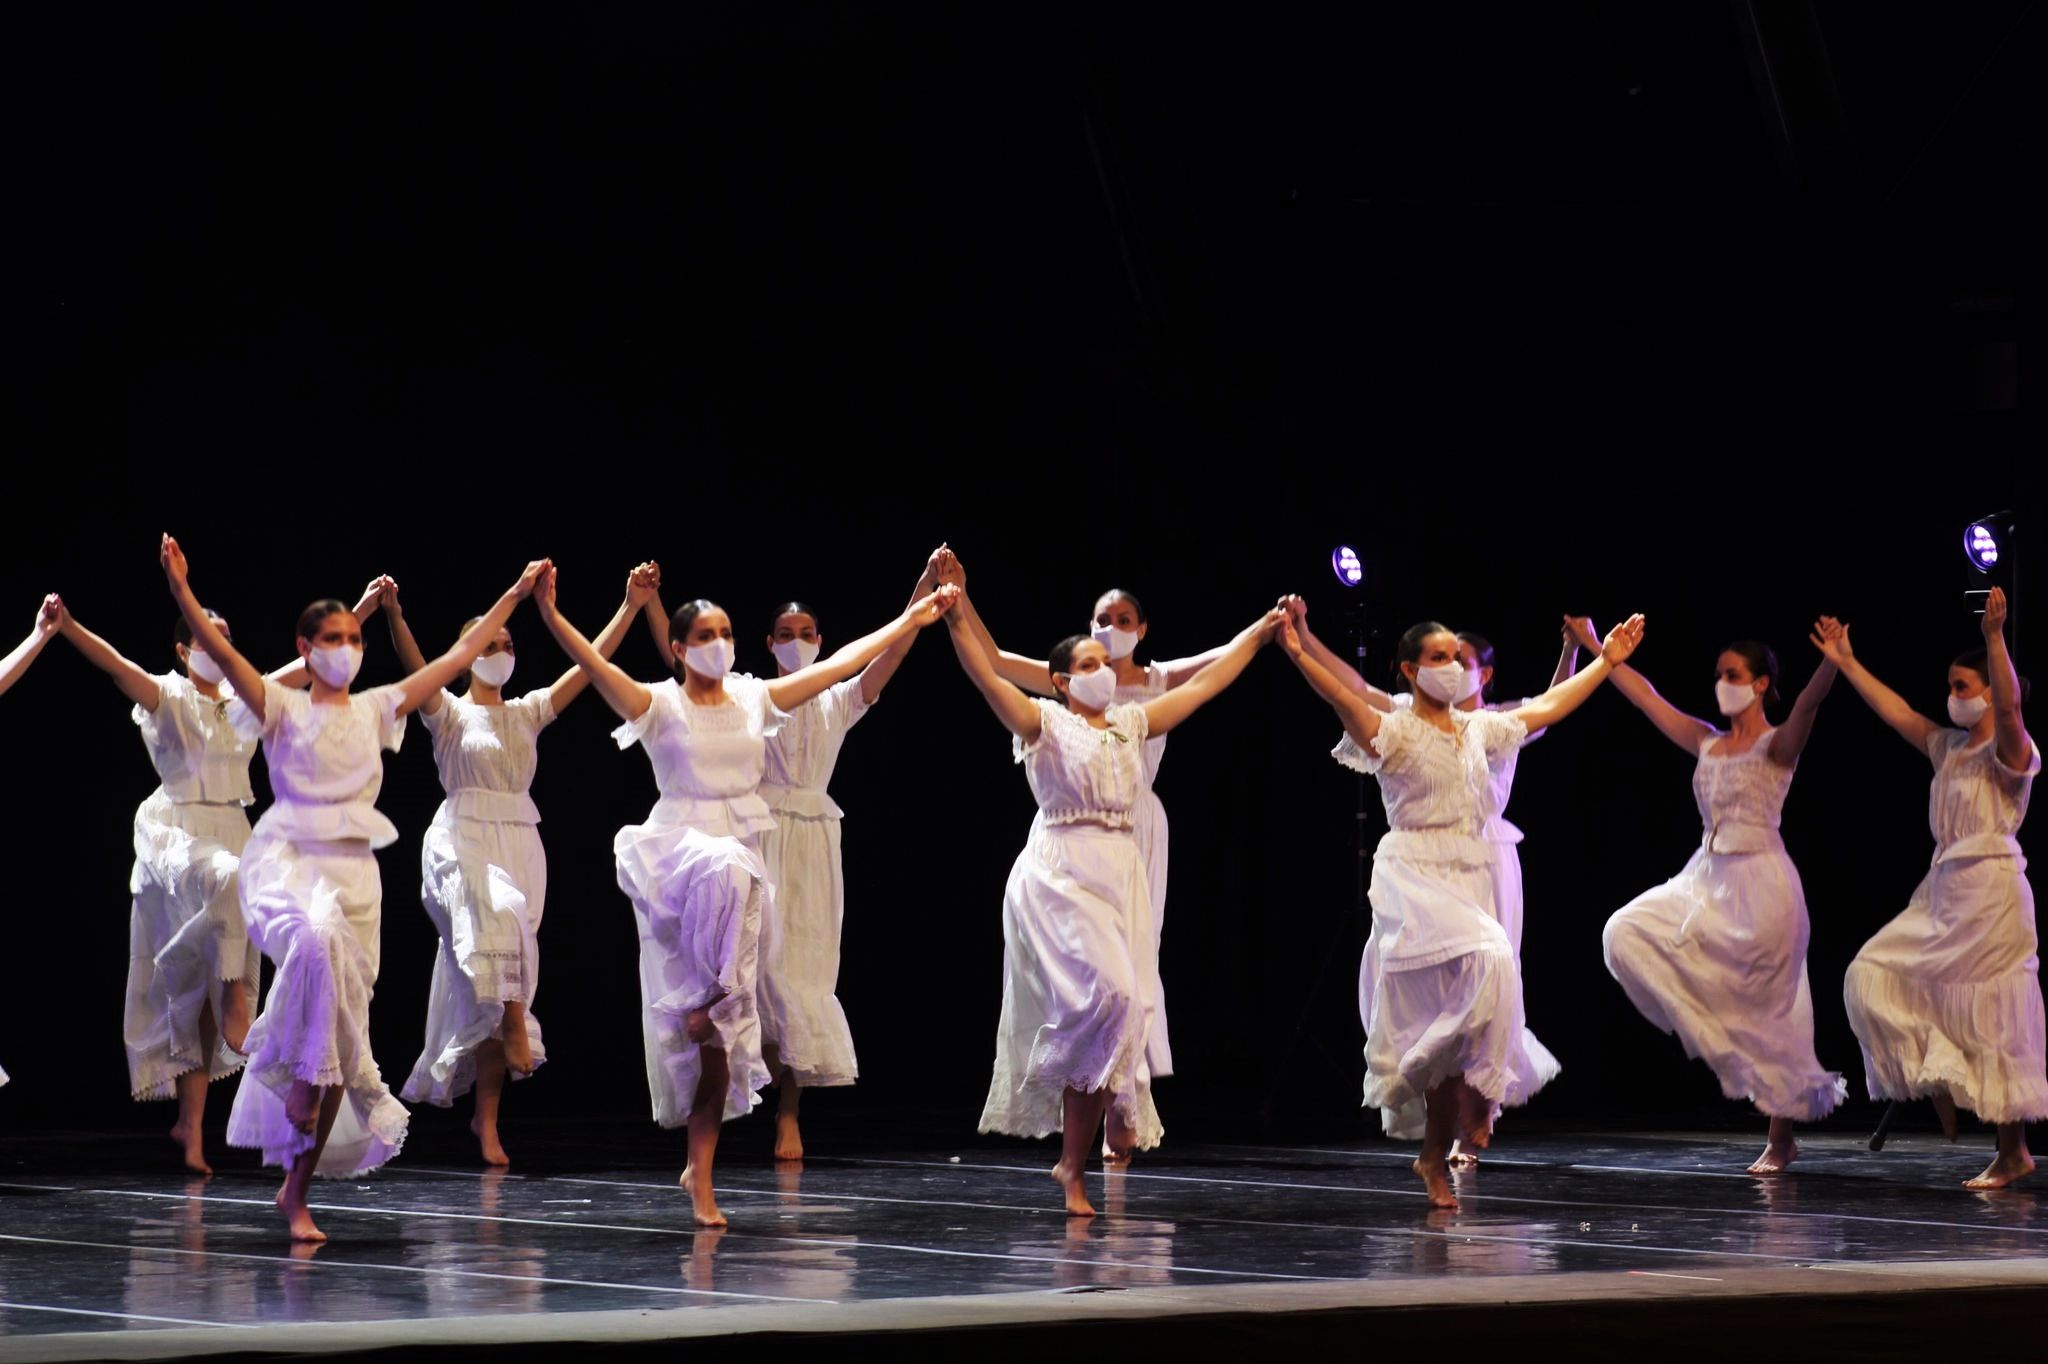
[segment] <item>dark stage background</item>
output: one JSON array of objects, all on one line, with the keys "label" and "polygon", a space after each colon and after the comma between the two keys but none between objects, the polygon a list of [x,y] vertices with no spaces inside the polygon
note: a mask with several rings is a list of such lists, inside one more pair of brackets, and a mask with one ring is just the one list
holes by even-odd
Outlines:
[{"label": "dark stage background", "polygon": [[[1958,540],[1969,516],[2039,506],[2040,16],[2017,2],[1911,14],[1838,4],[1698,6],[1676,15],[1616,4],[1397,13],[1063,4],[721,7],[626,15],[444,8],[399,14],[80,5],[6,18],[8,359],[19,380],[0,594],[24,630],[43,591],[147,665],[173,663],[155,534],[181,535],[201,594],[261,662],[284,660],[299,606],[393,573],[425,644],[446,640],[534,555],[558,559],[567,613],[594,633],[636,559],[661,559],[671,601],[702,592],[732,607],[751,669],[772,602],[807,597],[842,642],[897,609],[932,545],[950,539],[998,636],[1035,651],[1076,628],[1111,583],[1146,600],[1154,657],[1204,649],[1290,590],[1335,643],[1351,606],[1326,566],[1338,539],[1365,552],[1376,670],[1402,627],[1427,614],[1493,635],[1506,692],[1541,689],[1563,611],[1649,614],[1640,667],[1682,705],[1710,713],[1713,655],[1736,635],[1774,640],[1796,689],[1814,662],[1804,626],[1822,610],[1847,617],[1871,666],[1936,715],[1947,658],[1973,641]],[[1161,781],[1174,841],[1164,960],[1179,1071],[1160,1098],[1176,1133],[1360,1133],[1351,776],[1326,758],[1338,726],[1276,653],[1173,739]],[[841,991],[861,1050],[862,1086],[807,1106],[814,1143],[885,1136],[899,1106],[947,1135],[971,1133],[985,1087],[1001,979],[1000,889],[1032,810],[1001,733],[936,636],[921,643],[841,761],[849,908]],[[153,780],[117,692],[59,642],[1,705],[11,900],[0,964],[0,1121],[14,1129],[168,1122],[127,1103],[119,1037],[130,814]],[[1567,1071],[1516,1123],[1755,1121],[1630,1009],[1598,958],[1605,916],[1679,867],[1698,838],[1687,759],[1607,693],[1527,755],[1510,815],[1527,830],[1529,1016]],[[655,794],[643,756],[614,751],[592,694],[546,737],[537,788],[552,868],[539,1002],[552,1063],[510,1097],[507,1141],[537,1115],[646,1118],[629,910],[613,884],[608,842]],[[1924,764],[1840,686],[1805,757],[1784,828],[1809,894],[1820,1055],[1856,1086],[1844,1125],[1873,1120],[1838,989],[1853,950],[1903,904],[1928,859]],[[389,850],[376,1052],[395,1087],[418,1051],[434,937],[417,901],[417,841],[440,796],[423,730],[414,725],[380,802],[405,833]],[[522,612],[520,688],[550,680],[561,656]],[[657,662],[638,634],[620,658],[651,679]],[[365,683],[396,675],[377,629]]]}]

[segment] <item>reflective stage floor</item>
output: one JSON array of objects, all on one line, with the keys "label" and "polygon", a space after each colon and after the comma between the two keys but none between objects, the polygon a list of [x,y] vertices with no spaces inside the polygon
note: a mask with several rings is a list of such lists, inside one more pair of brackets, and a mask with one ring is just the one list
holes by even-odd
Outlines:
[{"label": "reflective stage floor", "polygon": [[135,1139],[13,1139],[0,1148],[0,1359],[169,1357],[300,1350],[367,1352],[439,1342],[505,1354],[595,1340],[623,1346],[747,1332],[754,1357],[778,1342],[809,1358],[889,1332],[896,1347],[998,1358],[1046,1330],[1083,1323],[1104,1348],[1124,1328],[1155,1344],[1245,1331],[1280,1342],[1314,1322],[1361,1346],[1446,1321],[1511,1348],[1551,1332],[1577,1338],[1578,1357],[1598,1357],[1584,1333],[1656,1331],[1658,1355],[1684,1358],[1693,1344],[1742,1349],[1725,1332],[1802,1323],[1868,1359],[1931,1321],[1960,1340],[2029,1320],[2048,1333],[2048,1219],[2032,1186],[1976,1195],[1957,1186],[1988,1159],[1988,1139],[1952,1148],[1929,1136],[1899,1136],[1879,1155],[1851,1136],[1813,1136],[1794,1171],[1766,1181],[1742,1173],[1760,1143],[1753,1136],[1506,1136],[1479,1171],[1459,1177],[1460,1211],[1428,1211],[1403,1148],[1377,1141],[1317,1147],[1173,1147],[1089,1184],[1102,1216],[1070,1221],[1047,1174],[1052,1146],[994,1145],[812,1159],[796,1170],[734,1152],[720,1163],[717,1183],[729,1230],[693,1230],[666,1140],[635,1144],[557,1138],[523,1151],[520,1171],[494,1174],[413,1152],[374,1176],[316,1184],[316,1215],[332,1241],[294,1252],[270,1203],[276,1177],[242,1167],[199,1182],[161,1172],[162,1152]]}]

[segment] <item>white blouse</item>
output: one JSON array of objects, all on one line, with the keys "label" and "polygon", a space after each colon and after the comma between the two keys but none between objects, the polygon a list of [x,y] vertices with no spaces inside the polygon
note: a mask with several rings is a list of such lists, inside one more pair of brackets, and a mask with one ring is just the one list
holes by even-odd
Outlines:
[{"label": "white blouse", "polygon": [[159,689],[158,705],[153,712],[137,704],[132,713],[166,796],[174,803],[230,804],[248,807],[254,800],[249,771],[256,746],[229,722],[227,712],[232,693],[217,700],[204,694],[183,674],[169,674],[153,678]]},{"label": "white blouse", "polygon": [[[1524,838],[1523,832],[1503,816],[1510,799],[1521,749],[1541,735],[1543,731],[1527,732],[1525,727],[1525,734],[1519,745],[1492,760],[1488,810],[1482,836],[1488,842],[1499,844],[1519,844]],[[1532,698],[1523,698],[1514,702],[1484,702],[1480,709],[1488,712],[1501,713],[1519,710],[1529,705]],[[1403,692],[1394,696],[1393,703],[1399,709],[1412,708],[1413,693]]]},{"label": "white blouse", "polygon": [[419,713],[432,738],[434,758],[447,799],[447,808],[457,817],[494,822],[537,824],[541,817],[528,792],[537,767],[537,736],[555,718],[550,689],[544,687],[494,707],[443,691],[439,709]]},{"label": "white blouse", "polygon": [[1795,769],[1771,760],[1767,751],[1775,729],[1769,729],[1741,754],[1717,758],[1710,755],[1726,736],[1717,735],[1702,741],[1692,784],[1704,830],[1703,847],[1712,854],[1747,853],[1774,850],[1783,847],[1779,834],[1782,810]]},{"label": "white blouse", "polygon": [[772,703],[766,681],[744,674],[729,674],[724,680],[725,704],[700,706],[688,699],[678,678],[650,686],[651,704],[640,717],[616,728],[612,735],[622,750],[639,743],[646,751],[653,767],[661,797],[655,817],[671,822],[693,824],[726,822],[743,837],[774,828],[773,814],[758,792],[766,772],[767,741],[791,718]]},{"label": "white blouse", "polygon": [[844,814],[826,791],[848,731],[871,709],[862,691],[860,675],[832,686],[788,715],[767,746],[765,774],[759,792],[770,809],[810,818],[842,819]]},{"label": "white blouse", "polygon": [[2016,836],[2028,809],[2032,781],[2044,765],[2036,743],[2027,770],[2015,771],[1997,759],[1995,738],[1973,746],[1968,731],[1945,727],[1928,736],[1927,751],[1936,768],[1929,801],[1929,823],[1937,844],[1936,863],[1983,857],[2022,855]]},{"label": "white blouse", "polygon": [[1481,865],[1493,860],[1486,835],[1487,821],[1495,809],[1492,769],[1524,743],[1527,727],[1510,713],[1449,710],[1455,733],[1442,731],[1404,707],[1383,715],[1371,748],[1361,748],[1346,734],[1331,754],[1340,764],[1377,777],[1390,830],[1380,843],[1381,852],[1412,859]]},{"label": "white blouse", "polygon": [[403,688],[396,684],[348,694],[340,703],[316,704],[310,694],[265,678],[265,714],[260,722],[239,698],[228,706],[227,718],[246,740],[261,737],[275,801],[257,822],[256,834],[300,841],[342,841],[367,839],[374,849],[394,843],[399,832],[374,806],[383,775],[381,750],[398,751],[404,735]]},{"label": "white blouse", "polygon": [[[1133,684],[1120,684],[1115,691],[1115,701],[1142,704],[1163,695],[1170,689],[1166,672],[1160,664],[1154,662],[1145,664],[1145,677],[1141,682]],[[1155,782],[1169,735],[1162,733],[1147,738],[1144,745],[1144,763],[1147,786]]]},{"label": "white blouse", "polygon": [[1148,786],[1144,750],[1149,727],[1143,705],[1113,703],[1105,713],[1110,727],[1100,730],[1057,700],[1037,698],[1041,719],[1041,735],[1028,745],[1021,737],[1013,737],[1013,759],[1024,765],[1027,779],[1047,826],[1093,822],[1122,830],[1132,827],[1132,810]]}]

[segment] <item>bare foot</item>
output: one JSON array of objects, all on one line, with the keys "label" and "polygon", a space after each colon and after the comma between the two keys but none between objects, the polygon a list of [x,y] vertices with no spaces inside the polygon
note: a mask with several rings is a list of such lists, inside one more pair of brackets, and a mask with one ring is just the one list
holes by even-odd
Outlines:
[{"label": "bare foot", "polygon": [[778,1161],[802,1161],[804,1154],[797,1116],[790,1113],[778,1112],[776,1116],[776,1138],[774,1148],[774,1158]]},{"label": "bare foot", "polygon": [[709,1228],[721,1228],[728,1225],[727,1220],[717,1206],[714,1192],[708,1180],[698,1180],[693,1167],[686,1167],[678,1182],[691,1196],[694,1218],[697,1225]]},{"label": "bare foot", "polygon": [[1448,1166],[1453,1169],[1466,1170],[1477,1168],[1481,1162],[1479,1157],[1471,1151],[1466,1149],[1461,1141],[1456,1141],[1453,1145],[1447,1159]]},{"label": "bare foot", "polygon": [[276,1205],[285,1216],[289,1224],[291,1239],[296,1243],[310,1243],[325,1242],[328,1238],[314,1223],[308,1206],[303,1203],[289,1200],[286,1188],[281,1188],[275,1198]]},{"label": "bare foot", "polygon": [[1440,1157],[1433,1161],[1425,1156],[1414,1161],[1412,1169],[1423,1179],[1431,1208],[1456,1210],[1459,1205],[1451,1189],[1447,1161]]},{"label": "bare foot", "polygon": [[1458,1097],[1458,1144],[1483,1149],[1490,1147],[1491,1125],[1491,1102],[1471,1086],[1460,1082]]},{"label": "bare foot", "polygon": [[299,1132],[310,1134],[315,1130],[320,1104],[320,1092],[318,1088],[301,1080],[293,1080],[285,1099],[285,1108],[288,1119]]},{"label": "bare foot", "polygon": [[2003,1189],[2035,1172],[2035,1164],[2029,1153],[2021,1151],[2014,1153],[2002,1153],[1978,1176],[1965,1182],[1963,1187],[1975,1190]]},{"label": "bare foot", "polygon": [[239,1056],[246,1057],[246,1042],[251,1023],[247,993],[239,980],[225,983],[222,993],[221,1037],[227,1046]]},{"label": "bare foot", "polygon": [[1096,1211],[1086,1196],[1085,1185],[1081,1172],[1070,1169],[1062,1162],[1052,1167],[1051,1176],[1063,1189],[1066,1212],[1072,1216],[1093,1217]]},{"label": "bare foot", "polygon": [[186,1170],[194,1175],[210,1176],[213,1172],[203,1156],[203,1135],[196,1125],[189,1127],[182,1120],[170,1129],[171,1139],[181,1147]]},{"label": "bare foot", "polygon": [[530,1042],[525,1025],[523,1009],[507,1007],[500,1036],[507,1068],[519,1076],[531,1076],[534,1066]]},{"label": "bare foot", "polygon": [[1954,1144],[1958,1139],[1958,1113],[1952,1098],[1945,1089],[1932,1094],[1930,1098],[1939,1119],[1942,1131],[1946,1140]]},{"label": "bare foot", "polygon": [[700,1045],[712,1039],[716,1034],[716,1029],[711,1017],[709,1007],[687,1011],[685,1018],[685,1031],[687,1039]]},{"label": "bare foot", "polygon": [[473,1134],[479,1141],[483,1160],[489,1165],[496,1167],[507,1167],[511,1163],[501,1144],[495,1124],[484,1126],[479,1118],[473,1117],[469,1125]]},{"label": "bare foot", "polygon": [[1800,1149],[1796,1141],[1789,1137],[1770,1141],[1759,1158],[1748,1167],[1748,1172],[1757,1175],[1770,1175],[1781,1173],[1797,1158]]},{"label": "bare foot", "polygon": [[1119,1150],[1105,1142],[1101,1155],[1102,1162],[1105,1168],[1123,1169],[1131,1165],[1132,1151],[1128,1149]]}]

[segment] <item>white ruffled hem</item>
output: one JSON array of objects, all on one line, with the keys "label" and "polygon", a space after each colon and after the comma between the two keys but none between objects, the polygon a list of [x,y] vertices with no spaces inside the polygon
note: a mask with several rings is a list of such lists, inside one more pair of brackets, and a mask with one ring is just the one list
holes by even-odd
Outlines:
[{"label": "white ruffled hem", "polygon": [[1860,959],[1846,973],[1844,996],[1850,1023],[1862,1047],[1870,1098],[1880,1100],[1915,1100],[1946,1092],[1959,1107],[1992,1124],[2048,1119],[2048,1029],[2038,975],[2019,971],[1989,981],[1951,984],[1923,981]]}]

